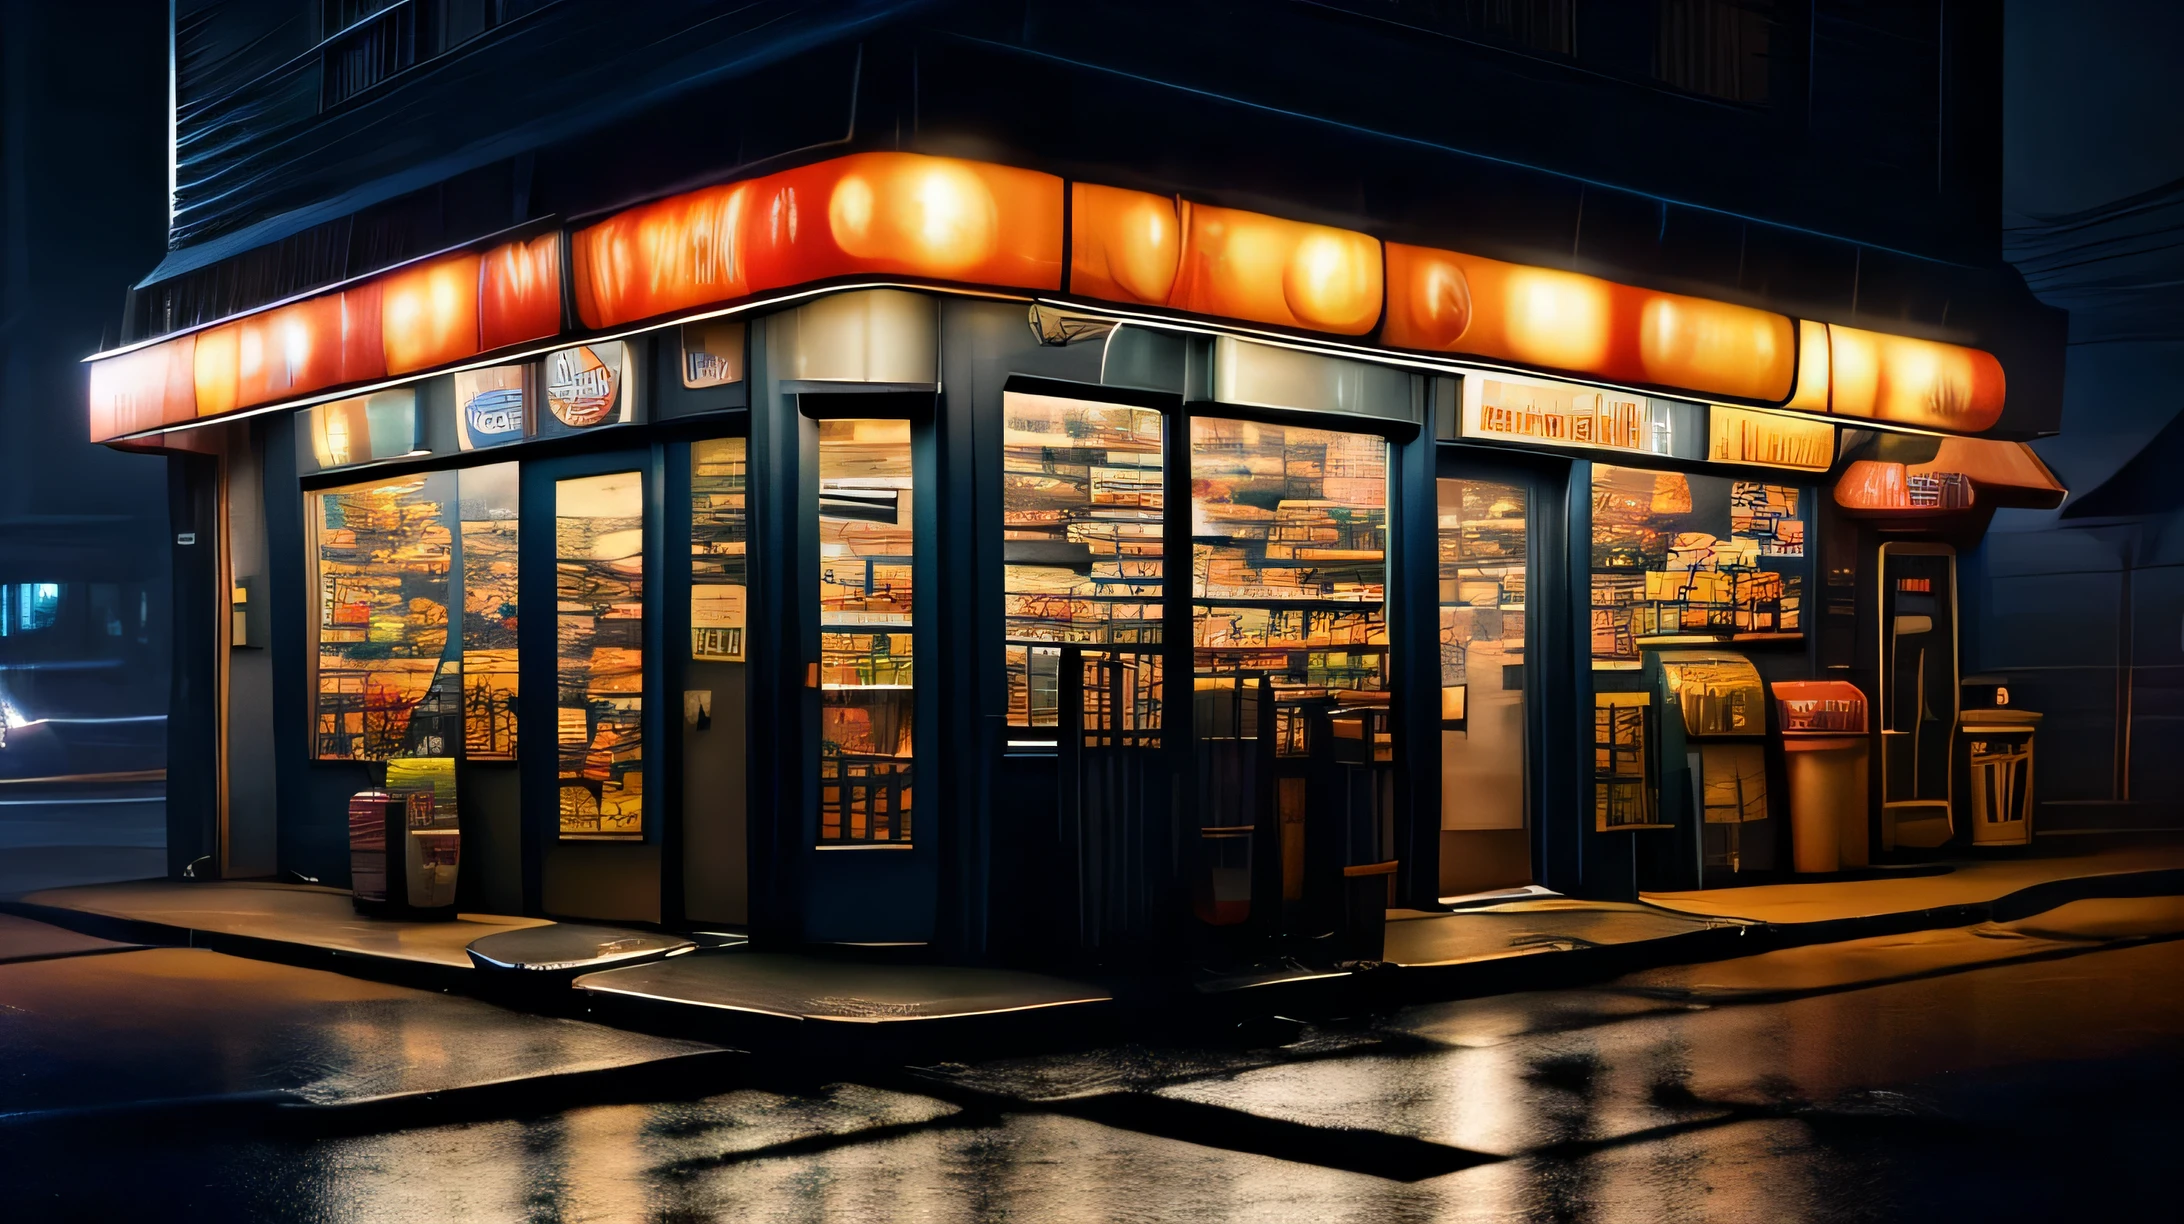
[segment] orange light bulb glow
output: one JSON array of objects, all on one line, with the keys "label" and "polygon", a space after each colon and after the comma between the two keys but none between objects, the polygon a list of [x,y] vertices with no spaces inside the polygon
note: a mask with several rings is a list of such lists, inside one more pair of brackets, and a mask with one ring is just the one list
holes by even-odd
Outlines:
[{"label": "orange light bulb glow", "polygon": [[1835,413],[1972,434],[1992,427],[2002,414],[2006,379],[2000,363],[1992,354],[1962,346],[1829,324],[1832,374],[1832,408]]},{"label": "orange light bulb glow", "polygon": [[1519,268],[1505,274],[1500,303],[1504,336],[1511,356],[1522,362],[1559,370],[1596,371],[1603,365],[1609,349],[1610,301],[1603,282],[1579,275],[1547,269]]},{"label": "orange light bulb glow", "polygon": [[404,374],[458,361],[479,353],[478,300],[481,260],[478,254],[457,254],[436,259],[391,275],[384,280],[381,325],[387,373]]},{"label": "orange light bulb glow", "polygon": [[1362,233],[1114,188],[1074,185],[1071,292],[1085,297],[1169,307],[1183,311],[1355,336],[1370,331],[1379,318],[1383,292],[1380,243]]}]

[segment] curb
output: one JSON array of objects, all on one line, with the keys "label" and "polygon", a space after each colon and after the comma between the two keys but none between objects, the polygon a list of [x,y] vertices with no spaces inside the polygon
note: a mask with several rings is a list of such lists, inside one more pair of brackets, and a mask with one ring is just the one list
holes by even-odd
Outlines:
[{"label": "curb", "polygon": [[[894,1064],[959,1055],[982,1057],[1022,1054],[1197,1030],[1213,1037],[1276,1018],[1336,1022],[1421,1003],[1592,985],[1643,970],[1723,960],[1804,946],[2026,918],[2080,899],[2184,894],[2184,867],[2047,880],[1987,901],[1801,923],[1771,923],[1723,917],[1703,929],[1626,943],[1547,948],[1441,965],[1402,966],[1386,964],[1214,992],[1173,976],[1148,975],[1114,983],[1112,1001],[1003,1013],[871,1023],[785,1015],[572,989],[566,980],[372,956],[17,902],[0,903],[0,909],[94,936],[145,944],[190,947],[435,991],[461,993],[516,1009],[844,1065]],[[315,1113],[334,1108],[370,1111],[360,1106],[309,1106]],[[724,949],[692,955],[735,955]]]}]

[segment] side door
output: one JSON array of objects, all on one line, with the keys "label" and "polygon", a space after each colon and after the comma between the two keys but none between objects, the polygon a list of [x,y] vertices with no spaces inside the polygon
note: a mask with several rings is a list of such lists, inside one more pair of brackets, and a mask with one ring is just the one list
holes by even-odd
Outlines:
[{"label": "side door", "polygon": [[657,450],[648,447],[526,462],[522,473],[520,758],[523,771],[525,897],[527,909],[548,915],[614,921],[661,922],[662,836],[668,814],[661,800],[659,744],[663,742],[661,585],[663,484]]},{"label": "side door", "polygon": [[1529,703],[1541,669],[1535,665],[1536,619],[1529,614],[1529,581],[1535,568],[1540,482],[1524,464],[1443,455],[1437,467],[1435,540],[1440,711],[1440,896],[1459,896],[1530,884],[1535,880]]}]

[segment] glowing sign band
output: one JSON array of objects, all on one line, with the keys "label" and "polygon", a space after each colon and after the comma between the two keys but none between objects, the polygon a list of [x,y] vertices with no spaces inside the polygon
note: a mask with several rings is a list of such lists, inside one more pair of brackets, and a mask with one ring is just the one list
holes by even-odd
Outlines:
[{"label": "glowing sign band", "polygon": [[1831,466],[1835,453],[1835,427],[1829,423],[1784,413],[1773,413],[1714,404],[1710,409],[1708,460],[1715,462],[1782,467],[1810,471],[1824,471]]},{"label": "glowing sign band", "polygon": [[1462,379],[1461,431],[1464,437],[1497,441],[1580,447],[1652,455],[1672,455],[1671,416],[1668,403],[1641,395],[1503,375],[1478,374]]},{"label": "glowing sign band", "polygon": [[[588,332],[625,327],[825,282],[875,276],[1043,293],[1065,290],[1076,297],[1373,341],[1395,349],[1471,356],[1597,380],[1971,434],[1991,428],[2001,415],[2006,381],[1999,360],[1977,349],[1790,318],[1778,313],[1449,251],[1387,242],[1357,231],[1061,178],[1025,169],[909,153],[858,153],[639,205],[567,235],[557,232],[425,260],[360,283],[92,362],[89,425],[98,442],[367,383],[442,369],[492,352],[566,335],[565,314]],[[563,302],[563,242],[569,245],[571,300]],[[729,375],[710,366],[696,373],[700,382]]]}]

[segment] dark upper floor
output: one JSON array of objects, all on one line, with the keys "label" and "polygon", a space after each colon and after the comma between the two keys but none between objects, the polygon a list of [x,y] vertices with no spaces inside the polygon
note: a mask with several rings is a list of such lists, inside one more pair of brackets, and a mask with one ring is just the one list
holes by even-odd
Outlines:
[{"label": "dark upper floor", "polygon": [[216,319],[550,215],[574,220],[668,192],[859,148],[899,148],[980,158],[1368,230],[1377,236],[1555,266],[1844,322],[2003,349],[2054,348],[2054,380],[2012,363],[2013,431],[2048,429],[2060,373],[2059,327],[1999,261],[2000,10],[1924,0],[993,0],[646,0],[179,0],[176,11],[174,249],[131,301],[124,336],[137,339]]}]

